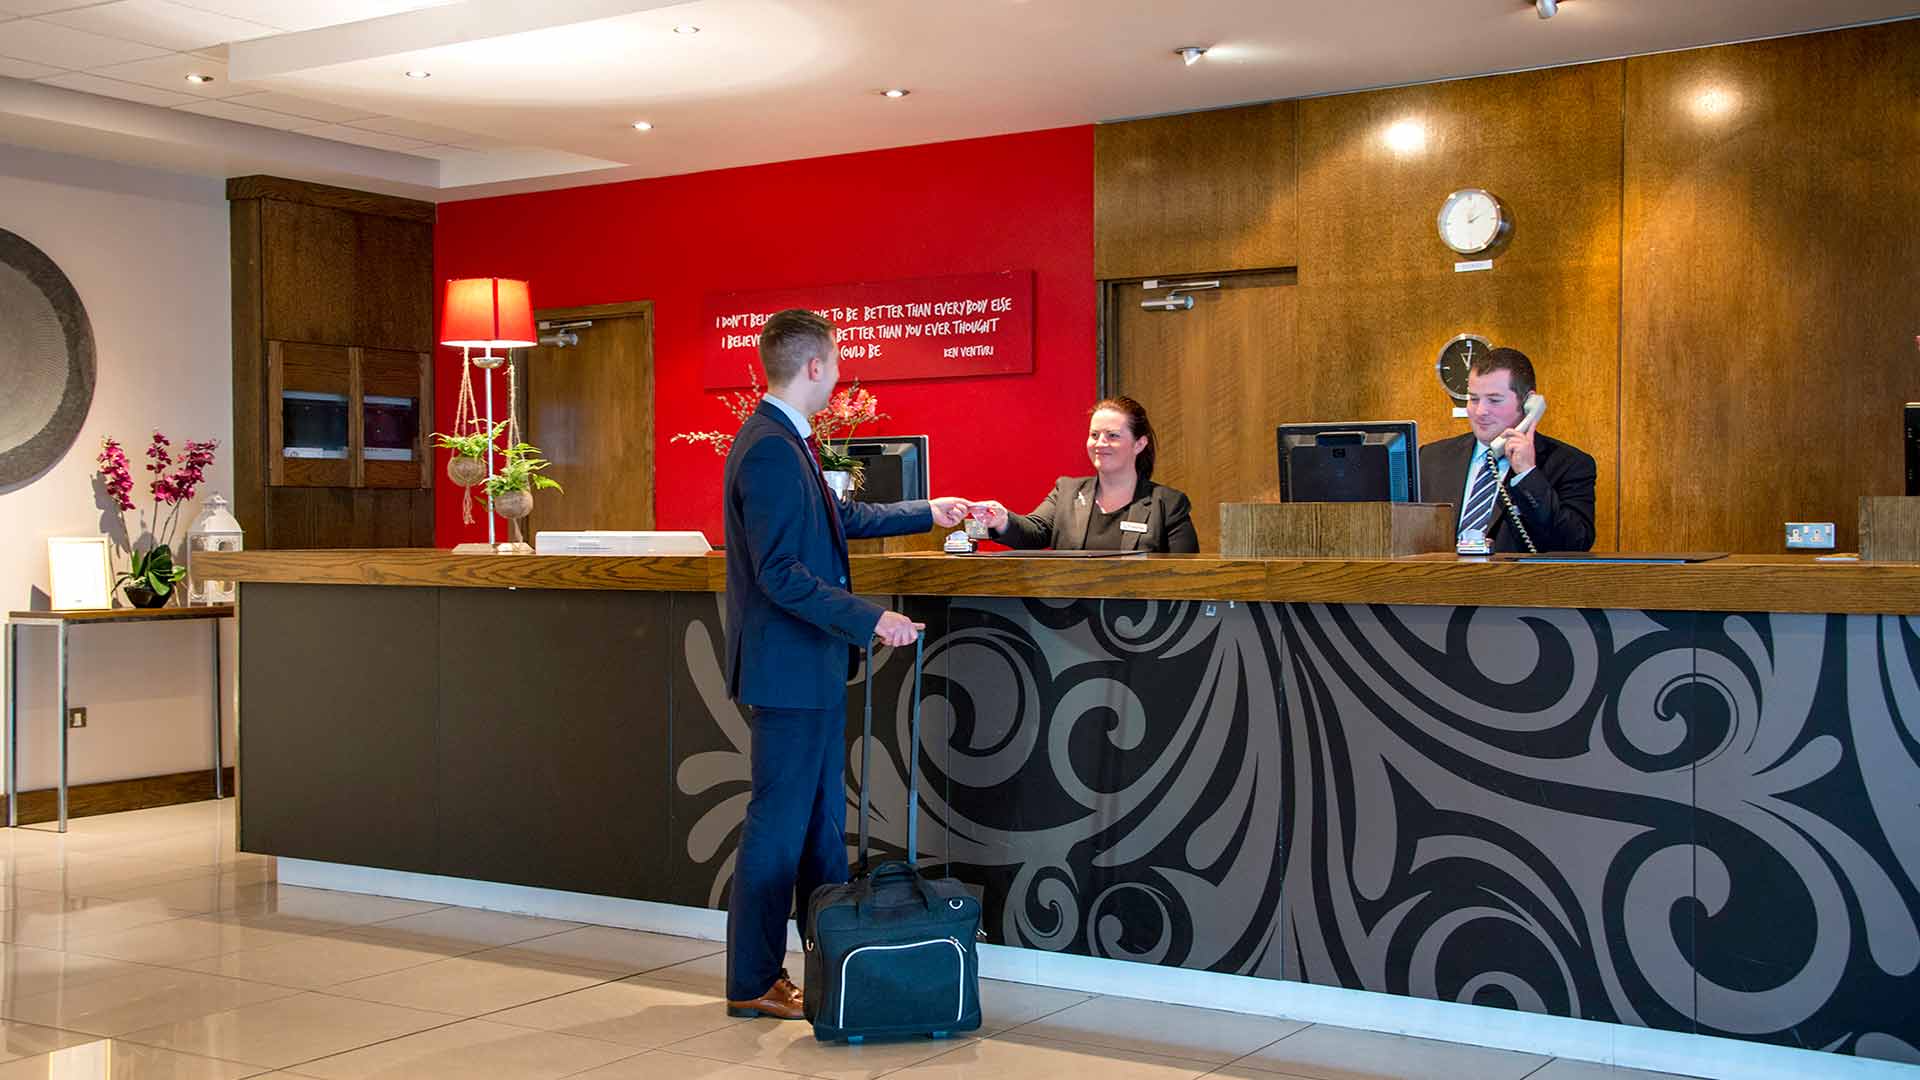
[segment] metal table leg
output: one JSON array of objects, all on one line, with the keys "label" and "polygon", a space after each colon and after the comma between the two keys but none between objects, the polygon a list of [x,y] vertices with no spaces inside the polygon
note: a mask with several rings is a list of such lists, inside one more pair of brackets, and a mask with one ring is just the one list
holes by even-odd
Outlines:
[{"label": "metal table leg", "polygon": [[17,718],[19,692],[18,681],[17,640],[20,627],[10,621],[6,626],[5,659],[5,672],[8,694],[5,717],[5,753],[6,757],[5,788],[7,807],[7,824],[9,828],[17,826],[18,757]]},{"label": "metal table leg", "polygon": [[69,626],[63,620],[58,627],[57,663],[58,671],[58,700],[57,723],[60,730],[58,808],[58,831],[65,834],[68,824],[68,742],[69,734],[68,719],[69,697]]},{"label": "metal table leg", "polygon": [[215,799],[224,798],[223,783],[223,745],[222,708],[223,690],[221,672],[221,619],[211,619],[212,633],[212,722],[213,726],[212,737]]}]

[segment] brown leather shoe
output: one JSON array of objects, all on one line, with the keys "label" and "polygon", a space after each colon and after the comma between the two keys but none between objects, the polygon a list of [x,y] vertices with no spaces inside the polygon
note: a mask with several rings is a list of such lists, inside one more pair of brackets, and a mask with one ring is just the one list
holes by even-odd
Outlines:
[{"label": "brown leather shoe", "polygon": [[783,973],[761,996],[752,1000],[727,1002],[727,1014],[732,1017],[743,1018],[767,1017],[784,1020],[795,1020],[804,1019],[804,993]]}]

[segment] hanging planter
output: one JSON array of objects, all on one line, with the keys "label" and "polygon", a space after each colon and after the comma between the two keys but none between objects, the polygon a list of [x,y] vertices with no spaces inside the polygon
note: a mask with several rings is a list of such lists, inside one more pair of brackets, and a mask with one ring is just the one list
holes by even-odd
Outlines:
[{"label": "hanging planter", "polygon": [[463,522],[472,524],[472,489],[486,482],[488,478],[487,458],[499,434],[509,426],[504,420],[489,430],[478,418],[467,417],[456,422],[453,434],[433,433],[436,447],[452,452],[446,469],[449,480],[463,489]]},{"label": "hanging planter", "polygon": [[526,518],[530,514],[533,504],[533,497],[531,491],[510,491],[495,496],[493,502],[494,512],[505,519],[516,521]]},{"label": "hanging planter", "polygon": [[447,475],[450,481],[463,488],[471,488],[483,483],[488,474],[487,464],[481,457],[450,456],[447,467]]},{"label": "hanging planter", "polygon": [[533,504],[533,491],[540,489],[563,490],[558,482],[541,474],[550,464],[537,456],[539,449],[527,443],[515,443],[503,451],[503,461],[500,471],[486,478],[485,488],[492,501],[493,512],[509,521],[515,544],[520,542],[519,521],[530,514]]}]

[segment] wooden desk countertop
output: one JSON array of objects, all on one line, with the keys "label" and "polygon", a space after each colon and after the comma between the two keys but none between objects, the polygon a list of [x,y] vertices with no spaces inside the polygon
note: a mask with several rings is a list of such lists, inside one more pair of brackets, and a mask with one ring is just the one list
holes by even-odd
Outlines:
[{"label": "wooden desk countertop", "polygon": [[[1393,559],[1230,559],[1212,555],[1146,555],[1082,560],[1032,557],[965,557],[918,553],[852,556],[854,589],[869,594],[1006,597],[1137,598],[1290,602],[1920,615],[1920,563],[1815,562],[1811,556],[1738,555],[1696,564],[1534,564],[1460,559],[1448,554]],[[238,581],[330,585],[675,591],[724,591],[724,556],[525,556],[458,555],[436,549],[339,549],[200,554],[206,576]]]}]

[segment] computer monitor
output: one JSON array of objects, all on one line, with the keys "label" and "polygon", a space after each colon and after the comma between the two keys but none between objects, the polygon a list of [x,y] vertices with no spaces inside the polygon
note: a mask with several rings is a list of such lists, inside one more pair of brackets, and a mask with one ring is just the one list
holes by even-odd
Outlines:
[{"label": "computer monitor", "polygon": [[1360,502],[1373,501],[1420,502],[1417,426],[1414,421],[1287,424],[1277,427],[1280,498],[1292,502]]},{"label": "computer monitor", "polygon": [[846,447],[848,454],[863,465],[864,484],[853,494],[857,500],[880,503],[930,498],[928,438],[925,434],[852,440]]}]

